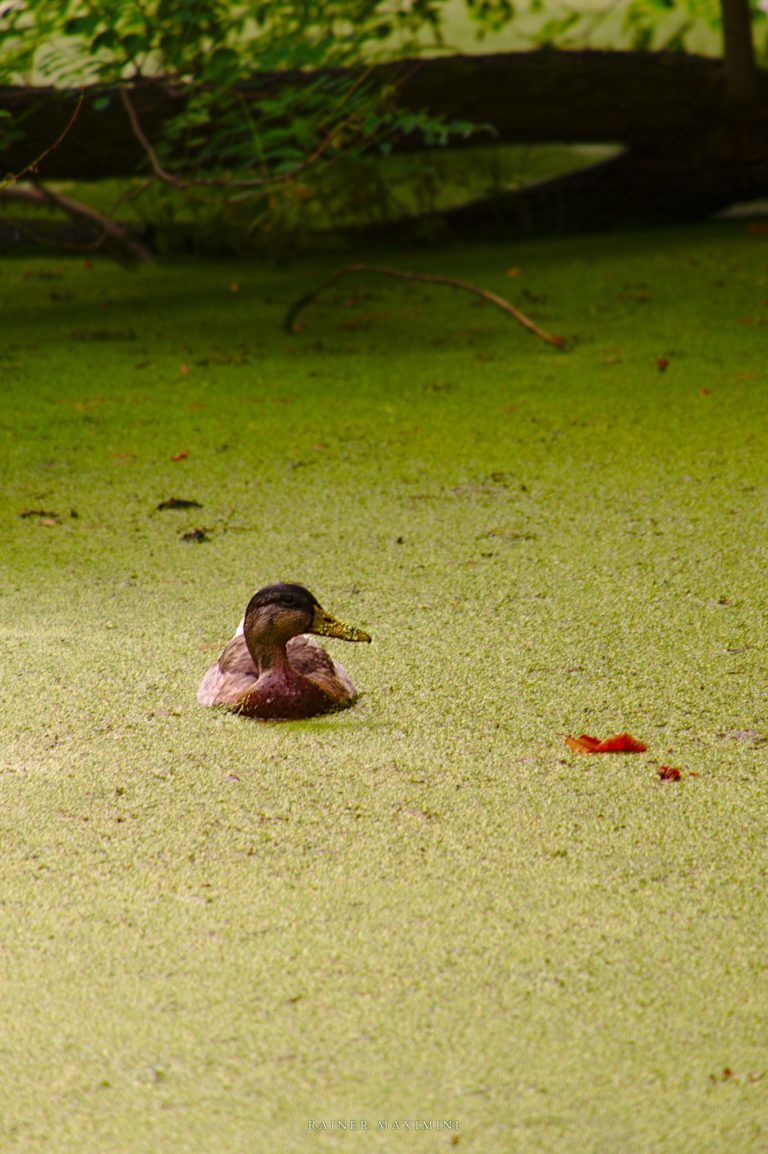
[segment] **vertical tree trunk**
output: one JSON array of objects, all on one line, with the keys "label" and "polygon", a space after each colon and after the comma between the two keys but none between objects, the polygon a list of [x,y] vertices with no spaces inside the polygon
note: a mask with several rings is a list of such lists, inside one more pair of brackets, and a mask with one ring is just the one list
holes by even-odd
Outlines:
[{"label": "vertical tree trunk", "polygon": [[756,71],[749,0],[721,0],[721,8],[722,16],[726,99],[734,105],[746,105],[754,102],[757,94]]}]

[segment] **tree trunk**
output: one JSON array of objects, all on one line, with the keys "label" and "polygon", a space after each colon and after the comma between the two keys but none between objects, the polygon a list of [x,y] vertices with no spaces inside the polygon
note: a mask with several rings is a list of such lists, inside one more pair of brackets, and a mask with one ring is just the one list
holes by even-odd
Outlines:
[{"label": "tree trunk", "polygon": [[726,99],[734,105],[749,105],[757,99],[757,80],[749,0],[721,0]]}]

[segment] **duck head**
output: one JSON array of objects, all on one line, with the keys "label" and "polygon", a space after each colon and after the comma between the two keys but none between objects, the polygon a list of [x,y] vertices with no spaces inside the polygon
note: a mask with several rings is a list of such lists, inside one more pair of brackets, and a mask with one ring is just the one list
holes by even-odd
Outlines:
[{"label": "duck head", "polygon": [[348,641],[370,642],[370,636],[363,631],[344,624],[323,609],[310,591],[298,584],[280,583],[264,587],[254,594],[246,609],[243,628],[247,645],[255,659],[266,650],[284,650],[285,645],[293,636],[308,633],[337,638]]}]

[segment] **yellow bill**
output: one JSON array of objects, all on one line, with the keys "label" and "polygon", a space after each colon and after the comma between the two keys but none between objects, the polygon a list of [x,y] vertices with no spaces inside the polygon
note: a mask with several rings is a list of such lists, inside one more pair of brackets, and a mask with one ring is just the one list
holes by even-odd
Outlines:
[{"label": "yellow bill", "polygon": [[371,642],[371,637],[366,632],[345,624],[332,616],[319,606],[316,606],[311,626],[309,631],[314,634],[332,637],[353,642]]}]

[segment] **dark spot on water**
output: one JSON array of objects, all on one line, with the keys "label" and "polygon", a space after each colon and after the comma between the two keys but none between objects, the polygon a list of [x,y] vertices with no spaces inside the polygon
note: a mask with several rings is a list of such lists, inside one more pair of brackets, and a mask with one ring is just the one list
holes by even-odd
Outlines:
[{"label": "dark spot on water", "polygon": [[171,497],[159,503],[156,507],[157,512],[172,509],[179,509],[202,508],[202,503],[192,499],[180,499],[175,497]]},{"label": "dark spot on water", "polygon": [[59,513],[52,511],[48,511],[40,509],[29,509],[21,512],[19,515],[21,519],[36,518],[59,522]]},{"label": "dark spot on water", "polygon": [[71,332],[71,340],[78,342],[89,342],[132,341],[136,340],[136,333],[132,330],[104,329],[90,329],[92,330],[78,329]]}]

